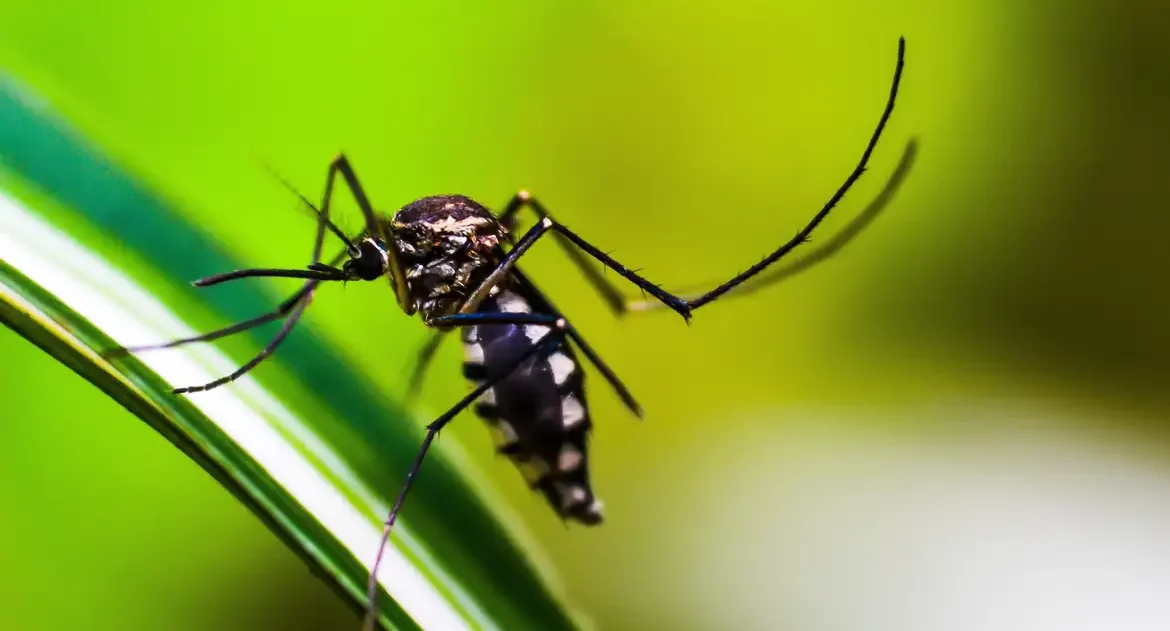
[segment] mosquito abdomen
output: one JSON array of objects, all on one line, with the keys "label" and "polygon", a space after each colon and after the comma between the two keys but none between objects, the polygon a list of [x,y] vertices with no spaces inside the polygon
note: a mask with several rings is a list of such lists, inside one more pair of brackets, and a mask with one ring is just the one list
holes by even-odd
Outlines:
[{"label": "mosquito abdomen", "polygon": [[[588,476],[588,440],[591,423],[584,393],[583,372],[571,347],[563,341],[534,356],[482,395],[474,409],[495,434],[498,451],[510,458],[533,489],[541,491],[556,512],[565,518],[592,525],[602,522],[602,504],[594,495]],[[465,376],[478,385],[506,368],[548,332],[548,328],[540,325],[486,324],[464,328]],[[479,312],[530,312],[530,302],[517,291],[505,289],[485,300]]]}]

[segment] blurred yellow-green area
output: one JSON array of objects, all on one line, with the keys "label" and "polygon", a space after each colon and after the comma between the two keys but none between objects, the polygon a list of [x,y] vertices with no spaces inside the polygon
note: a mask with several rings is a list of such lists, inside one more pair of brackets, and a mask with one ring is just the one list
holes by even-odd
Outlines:
[{"label": "blurred yellow-green area", "polygon": [[[347,152],[379,209],[388,212],[419,196],[457,191],[497,207],[520,187],[533,191],[573,230],[669,289],[722,280],[753,263],[797,231],[852,170],[884,104],[901,34],[908,44],[904,91],[869,171],[813,240],[827,240],[880,190],[912,136],[921,140],[918,163],[886,212],[841,255],[768,291],[703,308],[689,326],[666,310],[615,320],[555,247],[541,246],[525,259],[529,271],[623,377],[648,412],[638,423],[593,375],[594,481],[608,513],[604,528],[566,528],[493,451],[483,424],[466,414],[452,428],[549,550],[572,598],[604,629],[1060,629],[1170,629],[1170,453],[1166,450],[1170,416],[1170,209],[1163,183],[1170,164],[1170,11],[1147,2],[699,2],[154,2],[108,1],[0,4],[0,65],[34,88],[128,170],[166,194],[238,258],[258,266],[300,266],[309,254],[312,223],[262,165],[268,164],[311,198],[319,194],[329,159]],[[226,491],[141,422],[13,333],[0,330],[0,629],[356,629],[354,615]],[[354,285],[323,290],[308,313],[332,341],[397,396],[424,331],[382,287]],[[418,405],[436,415],[465,393],[456,343],[441,349]],[[344,228],[360,224],[352,205],[341,207]]]}]

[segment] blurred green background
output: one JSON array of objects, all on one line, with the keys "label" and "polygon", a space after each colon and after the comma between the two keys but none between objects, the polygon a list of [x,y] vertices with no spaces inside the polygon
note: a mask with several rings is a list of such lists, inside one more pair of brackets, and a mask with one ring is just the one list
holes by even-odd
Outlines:
[{"label": "blurred green background", "polygon": [[[531,189],[571,228],[668,288],[720,280],[754,262],[798,229],[851,170],[884,104],[899,34],[908,38],[907,68],[901,101],[867,174],[823,229],[824,241],[879,191],[911,136],[922,141],[918,164],[885,214],[838,258],[768,292],[703,308],[689,327],[666,311],[615,321],[554,247],[537,248],[526,266],[622,375],[648,412],[637,424],[594,376],[595,480],[609,517],[601,530],[565,529],[492,452],[487,431],[469,415],[451,429],[481,461],[555,558],[572,597],[606,629],[907,629],[1166,628],[1170,569],[1168,433],[1170,215],[1162,184],[1170,141],[1170,12],[1143,2],[913,2],[643,2],[637,3],[397,2],[3,3],[0,7],[0,65],[31,86],[130,171],[165,193],[237,257],[260,266],[303,264],[312,224],[260,165],[267,162],[311,198],[319,195],[328,159],[345,150],[382,211],[427,194],[457,191],[498,207],[518,188]],[[354,629],[357,620],[251,514],[162,438],[11,332],[0,331],[0,584],[2,629]],[[424,329],[396,311],[390,292],[369,285],[323,291],[308,316],[359,365],[397,394]],[[441,350],[419,405],[436,414],[464,393],[455,343]],[[359,225],[350,206],[341,225]]]}]

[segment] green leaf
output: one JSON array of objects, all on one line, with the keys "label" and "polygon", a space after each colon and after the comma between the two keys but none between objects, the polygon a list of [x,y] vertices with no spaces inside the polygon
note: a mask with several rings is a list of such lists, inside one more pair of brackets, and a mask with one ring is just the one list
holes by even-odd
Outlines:
[{"label": "green leaf", "polygon": [[[269,310],[280,299],[254,287],[230,287],[204,294],[188,288],[192,278],[243,266],[182,218],[171,203],[124,172],[119,165],[89,145],[25,89],[9,79],[0,86],[0,320],[110,396],[192,458],[241,501],[357,611],[364,607],[364,586],[388,504],[419,447],[421,425],[367,378],[346,365],[306,321],[269,361],[263,378],[250,374],[227,387],[184,397],[171,395],[173,386],[202,383],[231,371],[242,362],[207,344],[148,353],[110,363],[99,357],[104,348],[182,338],[199,332],[176,313],[201,323],[241,320]],[[588,625],[568,610],[537,547],[484,483],[477,483],[450,440],[433,449],[398,524],[379,577],[385,590],[379,603],[382,624],[393,629],[573,629]],[[265,342],[271,330],[252,331],[244,358]]]}]

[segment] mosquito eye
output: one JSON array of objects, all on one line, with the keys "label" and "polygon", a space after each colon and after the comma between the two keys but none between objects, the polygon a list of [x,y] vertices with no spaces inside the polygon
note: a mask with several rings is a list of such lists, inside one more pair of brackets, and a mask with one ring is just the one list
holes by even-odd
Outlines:
[{"label": "mosquito eye", "polygon": [[381,242],[370,239],[365,239],[358,246],[358,256],[346,262],[344,268],[362,280],[374,280],[385,274],[389,266],[389,258],[385,246]]},{"label": "mosquito eye", "polygon": [[367,257],[380,260],[386,258],[386,246],[381,240],[367,239],[361,243],[360,248],[363,258]]}]

